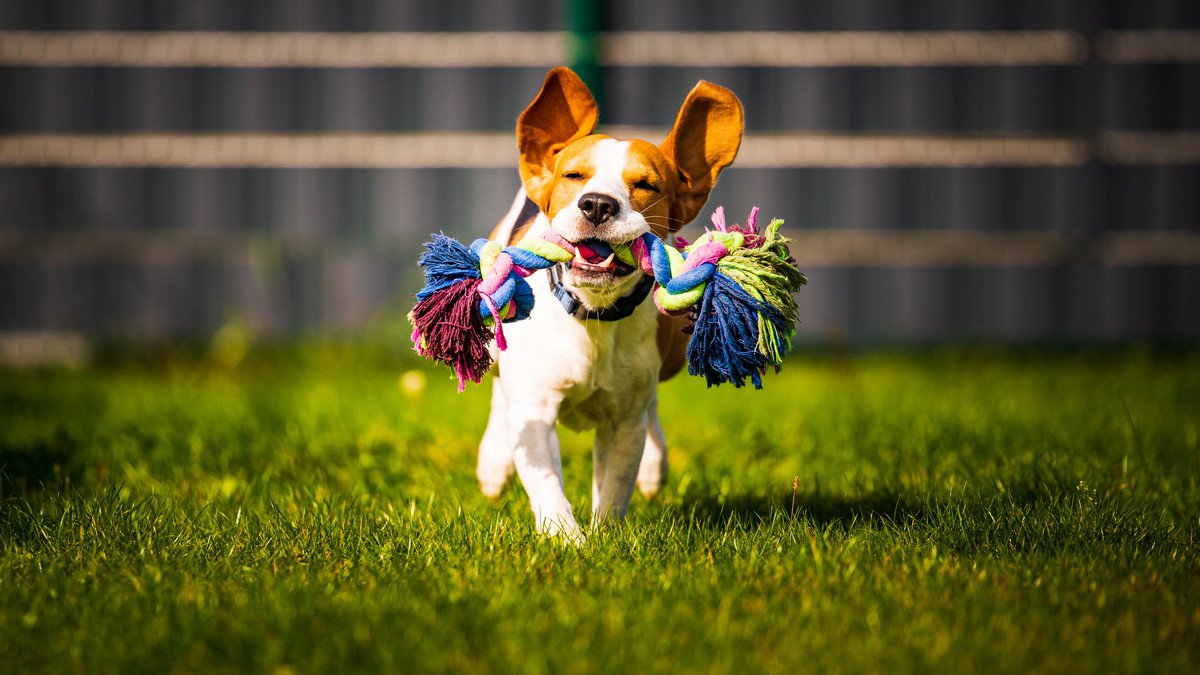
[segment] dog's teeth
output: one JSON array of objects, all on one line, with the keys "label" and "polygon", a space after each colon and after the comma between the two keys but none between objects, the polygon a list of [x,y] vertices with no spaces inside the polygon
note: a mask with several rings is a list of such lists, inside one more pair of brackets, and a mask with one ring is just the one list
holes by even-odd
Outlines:
[{"label": "dog's teeth", "polygon": [[601,267],[607,267],[611,265],[615,257],[615,252],[613,252],[604,260],[596,264]]},{"label": "dog's teeth", "polygon": [[582,263],[587,264],[587,260],[583,256],[579,248],[576,248],[574,252],[574,262],[578,262]]}]

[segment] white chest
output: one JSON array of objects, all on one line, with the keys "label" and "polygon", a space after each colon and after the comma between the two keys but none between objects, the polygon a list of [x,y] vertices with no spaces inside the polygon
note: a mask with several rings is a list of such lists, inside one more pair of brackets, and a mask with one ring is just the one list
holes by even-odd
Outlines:
[{"label": "white chest", "polygon": [[509,349],[499,355],[500,372],[506,388],[540,392],[560,398],[559,420],[571,428],[589,428],[606,418],[623,417],[644,406],[657,381],[657,374],[661,364],[655,341],[656,313],[652,300],[647,299],[629,317],[617,321],[579,320],[567,314],[551,291],[544,271],[528,277],[536,298],[533,312],[528,320],[505,326]]}]

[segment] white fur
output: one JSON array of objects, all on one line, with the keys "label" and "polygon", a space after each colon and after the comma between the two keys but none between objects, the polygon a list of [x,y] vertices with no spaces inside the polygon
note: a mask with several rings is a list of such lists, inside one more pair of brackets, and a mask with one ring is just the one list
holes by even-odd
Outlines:
[{"label": "white fur", "polygon": [[[487,430],[481,443],[477,473],[483,493],[496,497],[514,468],[527,492],[539,531],[580,543],[584,538],[563,487],[560,450],[555,427],[557,422],[576,430],[595,428],[592,501],[593,525],[624,518],[635,483],[650,495],[657,491],[665,479],[665,440],[657,418],[655,400],[661,360],[656,346],[657,310],[648,298],[627,318],[616,321],[582,321],[567,314],[551,291],[545,270],[528,277],[536,303],[529,320],[504,325],[509,349],[497,354],[498,375],[493,383],[492,406]],[[618,217],[593,230],[574,203],[558,211],[553,228],[572,241],[594,236],[611,241],[629,241],[650,229],[643,215],[633,211],[622,174],[630,143],[607,139],[595,144],[593,161],[597,171],[578,193],[597,192],[613,196],[622,207]],[[631,291],[640,276],[637,272],[605,286],[574,284],[569,269],[563,282],[585,303],[602,306]],[[553,225],[540,213],[532,231],[538,233]]]}]

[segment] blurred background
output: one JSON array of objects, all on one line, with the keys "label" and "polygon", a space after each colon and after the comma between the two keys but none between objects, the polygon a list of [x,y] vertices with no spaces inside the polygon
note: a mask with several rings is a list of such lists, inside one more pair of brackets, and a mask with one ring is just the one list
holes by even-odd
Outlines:
[{"label": "blurred background", "polygon": [[1186,342],[1200,337],[1200,6],[1195,0],[1098,1],[700,0],[478,0],[467,2],[264,0],[0,0],[0,350],[11,360],[79,349],[97,338],[152,343],[208,339],[229,324],[256,336],[357,335],[402,318],[420,281],[415,261],[421,243],[438,230],[468,239],[489,229],[506,210],[518,186],[513,125],[551,65],[574,64],[602,100],[601,122],[610,133],[662,139],[687,91],[702,77],[727,86],[743,98],[748,130],[738,162],[724,174],[699,224],[718,203],[740,218],[753,205],[787,220],[794,251],[811,284],[801,293],[801,334],[808,343],[1069,342]]}]

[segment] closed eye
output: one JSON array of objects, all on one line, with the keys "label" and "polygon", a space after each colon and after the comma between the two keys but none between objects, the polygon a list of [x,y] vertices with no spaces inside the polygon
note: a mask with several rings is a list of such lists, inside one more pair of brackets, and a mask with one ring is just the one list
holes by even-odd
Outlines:
[{"label": "closed eye", "polygon": [[564,179],[573,180],[581,180],[584,178],[583,174],[577,171],[569,171],[561,175]]},{"label": "closed eye", "polygon": [[655,193],[659,193],[660,191],[657,187],[646,179],[642,179],[635,183],[633,187],[636,189],[645,190]]}]

